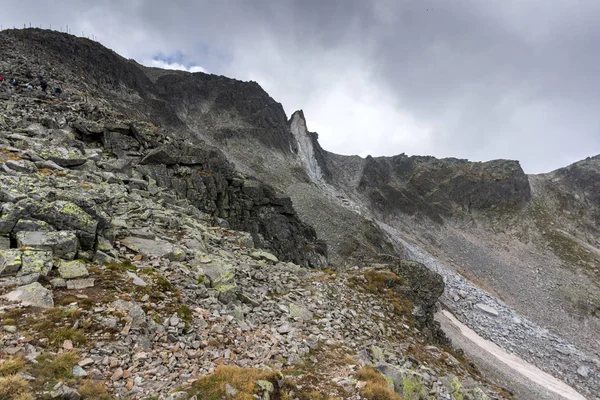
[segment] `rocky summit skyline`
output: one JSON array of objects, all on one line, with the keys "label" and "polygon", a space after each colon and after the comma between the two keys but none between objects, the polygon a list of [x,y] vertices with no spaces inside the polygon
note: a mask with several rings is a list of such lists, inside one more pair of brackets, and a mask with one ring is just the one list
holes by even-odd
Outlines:
[{"label": "rocky summit skyline", "polygon": [[600,83],[597,72],[600,67],[594,46],[600,38],[600,5],[594,1],[551,2],[536,0],[499,2],[447,1],[438,0],[416,1],[234,1],[219,3],[208,1],[178,1],[165,5],[159,1],[121,2],[107,0],[92,2],[65,1],[55,5],[40,1],[7,0],[2,4],[9,11],[0,15],[2,27],[42,26],[65,30],[68,24],[70,33],[92,37],[127,58],[133,58],[144,65],[202,71],[258,82],[283,105],[288,115],[302,108],[309,121],[309,130],[319,132],[323,147],[336,153],[378,156],[400,154],[463,158],[481,162],[499,158],[520,160],[526,173],[544,173],[600,153],[600,118],[596,111],[600,106]]}]

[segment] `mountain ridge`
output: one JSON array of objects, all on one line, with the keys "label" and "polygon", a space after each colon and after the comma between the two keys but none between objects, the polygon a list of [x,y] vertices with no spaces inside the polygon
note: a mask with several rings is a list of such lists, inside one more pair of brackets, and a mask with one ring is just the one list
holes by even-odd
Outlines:
[{"label": "mountain ridge", "polygon": [[[593,342],[600,300],[592,296],[598,285],[596,255],[598,232],[598,156],[540,176],[527,176],[516,161],[496,160],[478,164],[453,158],[439,159],[427,156],[360,157],[336,155],[321,148],[317,133],[309,132],[302,110],[287,117],[282,107],[254,82],[247,83],[209,74],[159,70],[142,66],[88,40],[36,29],[0,33],[0,44],[16,61],[0,61],[0,68],[27,82],[40,72],[60,86],[75,105],[55,106],[56,113],[65,113],[64,122],[42,115],[6,116],[0,123],[28,134],[61,128],[73,130],[53,137],[69,148],[81,142],[90,148],[101,148],[114,159],[94,161],[102,170],[121,175],[129,186],[166,189],[164,200],[176,207],[191,205],[208,214],[214,225],[250,231],[253,243],[274,252],[276,256],[309,267],[323,267],[328,263],[341,271],[365,264],[392,266],[400,259],[416,254],[412,245],[429,252],[449,268],[474,281],[537,323],[574,340],[581,347],[598,355],[599,344]],[[594,360],[573,352],[573,359],[548,354],[546,370],[565,375],[568,383],[592,392],[597,385]],[[467,323],[484,326],[494,341],[503,335],[492,317],[482,320],[474,307],[477,300],[497,304],[483,295],[471,298],[458,295],[463,286],[446,286],[441,301]],[[526,345],[514,349],[530,361],[543,364],[546,359],[528,355]],[[25,92],[22,97],[43,104],[43,97]],[[591,379],[577,373],[581,364],[591,370]],[[504,336],[531,334],[516,327]],[[83,103],[82,88],[86,87],[91,104]],[[580,217],[575,219],[561,216],[564,209]],[[69,156],[84,163],[88,160],[70,152]],[[432,326],[432,308],[428,308],[426,319]],[[565,308],[573,317],[566,320],[561,308]],[[46,58],[46,54],[63,55],[62,59]],[[32,121],[46,126],[31,129]]]}]

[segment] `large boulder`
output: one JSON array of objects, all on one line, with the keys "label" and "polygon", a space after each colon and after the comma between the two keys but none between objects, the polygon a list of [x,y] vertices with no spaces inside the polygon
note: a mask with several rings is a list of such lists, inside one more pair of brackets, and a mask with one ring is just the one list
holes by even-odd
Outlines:
[{"label": "large boulder", "polygon": [[13,229],[14,232],[27,231],[42,231],[47,232],[56,231],[56,229],[51,225],[44,221],[39,220],[32,218],[24,218],[19,220],[16,224]]},{"label": "large boulder", "polygon": [[60,230],[70,230],[75,231],[80,241],[82,248],[87,249],[93,248],[95,243],[98,221],[92,217],[80,207],[74,203],[69,201],[57,200],[46,205],[40,210],[36,217],[49,223]]},{"label": "large boulder", "polygon": [[36,231],[32,232],[17,232],[17,242],[18,246],[33,249],[52,251],[55,256],[65,259],[74,259],[78,249],[79,243],[74,231],[43,232]]},{"label": "large boulder", "polygon": [[22,263],[21,258],[22,253],[18,250],[14,249],[8,250],[0,250],[0,276],[13,275],[17,273],[21,267]]},{"label": "large boulder", "polygon": [[80,152],[73,149],[68,149],[64,147],[47,147],[38,151],[38,155],[43,159],[52,161],[62,167],[72,167],[82,165],[87,161],[87,157]]},{"label": "large boulder", "polygon": [[45,288],[38,282],[35,282],[28,285],[22,286],[3,296],[6,299],[10,301],[18,301],[25,305],[44,308],[50,308],[54,306],[52,291]]},{"label": "large boulder", "polygon": [[15,226],[21,218],[25,218],[37,213],[40,208],[39,203],[28,198],[24,198],[16,203],[6,203],[2,205],[0,220],[0,234],[8,234],[14,231]]},{"label": "large boulder", "polygon": [[52,269],[53,265],[53,253],[50,251],[44,251],[24,250],[21,257],[22,267],[20,273],[22,275],[39,274],[42,276],[47,276]]}]

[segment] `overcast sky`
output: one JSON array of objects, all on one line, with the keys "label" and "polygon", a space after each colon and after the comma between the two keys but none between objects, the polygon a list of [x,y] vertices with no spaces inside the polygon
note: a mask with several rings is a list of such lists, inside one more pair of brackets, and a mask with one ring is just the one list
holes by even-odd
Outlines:
[{"label": "overcast sky", "polygon": [[343,154],[375,155],[411,154],[464,158],[481,161],[497,158],[518,159],[527,173],[546,172],[600,152],[600,0],[380,0],[324,0],[222,1],[62,0],[58,2],[18,0],[3,0],[0,21],[4,28],[29,24],[63,30],[68,23],[72,34],[90,36],[124,56],[145,64],[207,72],[258,82],[273,98],[282,103],[289,117],[296,109],[303,109],[310,130],[318,132],[324,149]]}]

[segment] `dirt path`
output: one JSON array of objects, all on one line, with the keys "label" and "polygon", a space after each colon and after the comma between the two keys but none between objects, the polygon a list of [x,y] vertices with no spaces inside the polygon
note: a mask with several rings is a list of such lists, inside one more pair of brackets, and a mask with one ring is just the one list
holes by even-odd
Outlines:
[{"label": "dirt path", "polygon": [[518,399],[545,400],[585,400],[585,398],[568,385],[523,360],[515,355],[509,353],[495,344],[481,337],[475,332],[456,319],[450,312],[444,310],[436,313],[436,318],[441,324],[443,330],[452,341],[455,347],[462,349],[468,357],[472,359],[485,376],[500,385],[514,392]]}]

